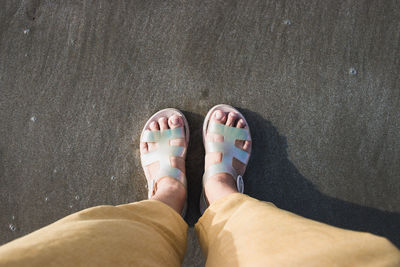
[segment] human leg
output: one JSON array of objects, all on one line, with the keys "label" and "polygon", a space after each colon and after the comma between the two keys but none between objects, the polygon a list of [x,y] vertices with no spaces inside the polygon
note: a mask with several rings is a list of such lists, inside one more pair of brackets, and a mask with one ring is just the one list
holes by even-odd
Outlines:
[{"label": "human leg", "polygon": [[200,219],[196,225],[196,229],[202,249],[207,258],[207,266],[400,266],[400,253],[387,239],[367,233],[345,230],[314,221],[277,208],[271,203],[260,201],[239,193],[233,193],[212,203]]},{"label": "human leg", "polygon": [[[208,179],[204,186],[204,190],[207,202],[210,206],[196,225],[196,229],[202,249],[206,256],[208,266],[321,266],[374,266],[378,265],[389,266],[398,266],[400,262],[399,252],[387,239],[370,234],[345,230],[307,219],[277,208],[273,204],[256,200],[247,196],[238,193],[237,187],[231,174],[227,173],[219,173]],[[210,165],[221,162],[222,156],[218,153],[206,153],[206,170]],[[220,114],[216,112],[212,117],[216,122],[227,125],[229,116],[235,117],[226,113]],[[244,167],[243,163],[233,161],[233,166],[236,172],[242,175]],[[249,147],[249,141],[241,141],[237,146],[248,151]],[[220,135],[207,136],[207,138],[213,140],[224,140]],[[238,127],[238,120],[230,120],[229,126]]]},{"label": "human leg", "polygon": [[101,206],[87,209],[66,217],[50,225],[0,247],[0,266],[124,266],[128,265],[141,266],[153,266],[160,265],[177,266],[182,262],[186,246],[187,225],[178,213],[161,201],[151,200],[116,206]]},{"label": "human leg", "polygon": [[[153,182],[149,196],[150,200],[118,206],[103,206],[87,209],[66,217],[48,226],[0,247],[0,266],[124,266],[128,265],[139,266],[179,266],[183,260],[186,245],[187,225],[180,215],[184,207],[186,192],[185,186],[176,177],[162,176]],[[161,117],[151,125],[156,131],[160,131],[182,127],[184,120],[180,117],[172,116],[167,118]],[[144,167],[147,180],[151,183],[159,172],[160,162],[156,163]],[[156,152],[158,147],[156,142],[141,142],[141,154]],[[175,156],[170,159],[171,166],[177,168],[185,175],[184,157]],[[184,146],[188,145],[181,139],[174,139],[169,142],[176,146]]]}]

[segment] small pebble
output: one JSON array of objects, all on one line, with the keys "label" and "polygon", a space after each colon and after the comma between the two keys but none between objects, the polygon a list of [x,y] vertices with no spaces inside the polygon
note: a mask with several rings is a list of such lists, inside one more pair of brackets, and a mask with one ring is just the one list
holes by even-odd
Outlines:
[{"label": "small pebble", "polygon": [[29,33],[30,31],[30,29],[25,29],[23,32],[25,35]]},{"label": "small pebble", "polygon": [[75,197],[76,200],[79,200],[80,198],[77,194]]},{"label": "small pebble", "polygon": [[44,202],[48,202],[49,198],[46,196],[44,200],[46,201]]},{"label": "small pebble", "polygon": [[114,181],[116,180],[116,177],[115,176],[111,176],[111,180]]},{"label": "small pebble", "polygon": [[14,232],[16,230],[16,226],[12,224],[9,224],[9,229]]},{"label": "small pebble", "polygon": [[358,74],[357,73],[357,70],[356,69],[352,67],[352,68],[349,69],[349,74],[354,75]]},{"label": "small pebble", "polygon": [[73,207],[72,203],[71,205],[70,203],[69,208],[72,209]]},{"label": "small pebble", "polygon": [[38,119],[34,116],[33,116],[29,119],[33,122],[34,122]]},{"label": "small pebble", "polygon": [[55,169],[54,168],[53,173],[57,173],[57,169]]},{"label": "small pebble", "polygon": [[291,21],[287,19],[288,20],[284,20],[283,23],[287,25],[290,25],[291,23]]},{"label": "small pebble", "polygon": [[12,220],[15,220],[15,216],[13,214],[12,216]]}]

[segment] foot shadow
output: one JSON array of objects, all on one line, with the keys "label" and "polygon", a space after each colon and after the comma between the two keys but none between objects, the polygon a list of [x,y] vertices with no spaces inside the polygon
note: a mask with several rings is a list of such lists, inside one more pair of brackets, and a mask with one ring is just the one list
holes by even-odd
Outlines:
[{"label": "foot shadow", "polygon": [[199,201],[201,193],[202,187],[202,177],[204,170],[204,157],[205,153],[202,141],[202,128],[204,117],[198,114],[192,112],[186,111],[182,111],[184,114],[188,122],[190,130],[190,140],[188,148],[187,158],[186,163],[186,173],[188,184],[188,206],[187,213],[185,217],[186,222],[191,226],[195,224],[201,215],[199,208]]},{"label": "foot shadow", "polygon": [[[245,116],[252,131],[253,146],[252,155],[245,176],[245,193],[257,199],[271,202],[280,208],[311,219],[346,229],[368,232],[386,237],[397,246],[400,247],[400,236],[398,230],[400,226],[400,214],[384,211],[355,204],[327,196],[318,191],[312,183],[298,171],[294,164],[288,159],[287,150],[287,141],[285,137],[280,135],[274,126],[257,113],[246,109],[239,109]],[[202,140],[202,125],[204,117],[195,113],[183,111],[188,121],[191,134],[186,166],[188,181],[188,211],[185,219],[190,226],[194,225],[200,217],[199,206],[199,200],[202,188],[202,175],[204,171],[204,150]]]},{"label": "foot shadow", "polygon": [[285,137],[280,135],[274,126],[268,121],[258,114],[246,109],[240,109],[246,118],[252,131],[252,138],[254,144],[248,170],[245,175],[245,193],[257,199],[272,202],[278,207],[302,216],[308,218],[346,229],[369,232],[375,234],[386,237],[398,247],[400,247],[400,236],[399,232],[400,222],[400,214],[362,206],[327,196],[318,191],[312,183],[298,171],[294,164],[288,159],[287,150],[287,141]]}]

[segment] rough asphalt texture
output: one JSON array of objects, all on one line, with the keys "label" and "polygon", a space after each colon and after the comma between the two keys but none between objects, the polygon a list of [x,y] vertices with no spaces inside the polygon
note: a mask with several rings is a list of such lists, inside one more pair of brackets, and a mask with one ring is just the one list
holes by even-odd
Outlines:
[{"label": "rough asphalt texture", "polygon": [[[100,204],[116,205],[146,199],[145,179],[140,164],[138,148],[140,132],[147,118],[162,107],[177,107],[185,113],[190,123],[191,135],[187,166],[189,185],[189,207],[187,220],[192,226],[199,217],[198,200],[200,195],[204,153],[201,140],[201,123],[208,109],[219,103],[231,104],[242,110],[250,124],[254,142],[253,154],[245,178],[245,193],[262,200],[272,201],[279,207],[331,225],[383,235],[400,247],[400,17],[400,1],[355,1],[302,0],[228,1],[215,0],[203,1],[106,1],[2,0],[0,7],[0,244],[13,240],[74,212]],[[192,228],[189,237],[185,266],[202,266],[204,261]]]}]

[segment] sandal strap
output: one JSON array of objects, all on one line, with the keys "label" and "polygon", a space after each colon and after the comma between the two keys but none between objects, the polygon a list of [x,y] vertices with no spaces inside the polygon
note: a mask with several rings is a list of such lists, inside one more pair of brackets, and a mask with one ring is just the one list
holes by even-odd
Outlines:
[{"label": "sandal strap", "polygon": [[142,136],[141,142],[158,142],[163,140],[168,139],[168,141],[172,139],[184,138],[184,127],[178,127],[178,128],[162,130],[145,130]]},{"label": "sandal strap", "polygon": [[219,134],[224,136],[224,142],[229,141],[233,141],[233,143],[237,140],[245,140],[249,141],[251,140],[249,130],[245,128],[238,128],[229,126],[219,123],[216,122],[212,120],[209,123],[207,133],[212,133]]},{"label": "sandal strap", "polygon": [[233,157],[240,161],[244,164],[247,164],[249,159],[250,155],[249,153],[236,147],[235,144],[236,140],[244,140],[251,141],[249,130],[244,128],[237,128],[221,124],[214,121],[210,121],[207,132],[208,133],[218,134],[224,136],[224,141],[220,142],[206,141],[205,147],[206,153],[211,152],[218,152],[222,153],[222,158],[221,162],[212,165],[208,167],[203,176],[203,186],[210,177],[216,174],[221,173],[227,173],[231,175],[235,181],[239,192],[243,193],[244,189],[242,176],[238,175],[232,166]]},{"label": "sandal strap", "polygon": [[170,140],[184,138],[185,134],[183,126],[178,128],[170,129],[153,131],[149,130],[145,130],[141,138],[141,142],[157,142],[157,150],[147,153],[141,155],[142,166],[147,166],[153,163],[158,161],[160,164],[160,168],[155,178],[148,182],[148,190],[149,198],[152,196],[155,185],[159,179],[167,176],[174,178],[180,182],[187,188],[186,179],[184,173],[177,168],[172,167],[170,161],[170,157],[184,157],[186,151],[186,147],[182,146],[170,146]]}]

